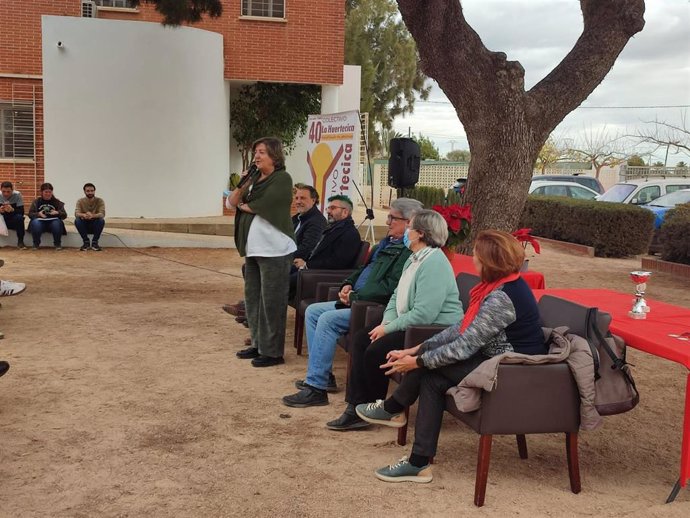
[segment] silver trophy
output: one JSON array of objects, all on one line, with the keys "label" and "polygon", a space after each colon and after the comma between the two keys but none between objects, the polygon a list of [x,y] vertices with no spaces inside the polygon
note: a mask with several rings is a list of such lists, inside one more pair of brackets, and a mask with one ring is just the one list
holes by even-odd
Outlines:
[{"label": "silver trophy", "polygon": [[646,319],[646,315],[650,310],[650,309],[646,302],[644,297],[646,288],[646,283],[652,272],[644,271],[634,271],[629,273],[631,280],[635,283],[636,287],[635,299],[631,311],[627,314],[634,319]]}]

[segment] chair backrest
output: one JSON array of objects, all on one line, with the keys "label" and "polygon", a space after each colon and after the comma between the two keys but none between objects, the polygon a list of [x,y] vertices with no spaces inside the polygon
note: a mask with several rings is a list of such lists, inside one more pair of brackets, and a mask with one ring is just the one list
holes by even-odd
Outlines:
[{"label": "chair backrest", "polygon": [[462,302],[463,310],[466,311],[469,305],[470,297],[470,290],[481,281],[479,276],[467,273],[460,273],[456,278],[457,287],[458,287],[460,301]]},{"label": "chair backrest", "polygon": [[370,249],[370,242],[362,240],[360,244],[360,248],[358,253],[354,267],[357,268],[365,264],[368,258]]},{"label": "chair backrest", "polygon": [[583,337],[588,337],[590,334],[590,320],[597,317],[597,324],[602,334],[607,332],[612,317],[607,313],[597,311],[593,311],[593,308],[584,306],[564,299],[549,295],[543,295],[538,304],[541,321],[541,326],[549,328],[553,328],[564,326],[568,327],[571,333]]}]

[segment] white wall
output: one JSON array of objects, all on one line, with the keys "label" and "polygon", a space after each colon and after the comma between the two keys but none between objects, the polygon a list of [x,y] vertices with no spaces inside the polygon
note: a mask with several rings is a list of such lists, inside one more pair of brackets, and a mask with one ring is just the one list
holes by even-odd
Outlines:
[{"label": "white wall", "polygon": [[[343,85],[322,85],[322,108],[321,113],[333,113],[360,109],[360,102],[361,66],[344,65]],[[286,169],[291,174],[294,183],[300,182],[312,184],[311,176],[306,159],[307,153],[307,134],[298,139],[295,148],[286,158]],[[241,157],[235,142],[231,138],[230,151],[230,172],[241,172]],[[236,98],[241,88],[241,84],[231,84],[231,98]]]},{"label": "white wall", "polygon": [[[45,179],[54,184],[56,196],[65,201],[70,216],[85,181],[96,183],[98,194],[106,200],[107,216],[132,217],[188,217],[222,214],[222,195],[229,169],[228,157],[229,125],[227,92],[224,80],[223,42],[220,34],[187,27],[166,28],[157,23],[133,22],[43,15],[42,23],[45,147]],[[59,40],[64,48],[56,47]]]}]

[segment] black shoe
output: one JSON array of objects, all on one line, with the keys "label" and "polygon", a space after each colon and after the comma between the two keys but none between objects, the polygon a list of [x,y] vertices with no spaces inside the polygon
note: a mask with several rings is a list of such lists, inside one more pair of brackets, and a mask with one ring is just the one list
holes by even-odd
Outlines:
[{"label": "black shoe", "polygon": [[260,356],[257,348],[251,346],[236,352],[236,356],[241,359],[254,359]]},{"label": "black shoe", "polygon": [[227,313],[234,316],[244,318],[246,319],[246,310],[244,300],[240,300],[235,304],[223,304],[222,309]]},{"label": "black shoe", "polygon": [[98,242],[95,241],[91,243],[91,250],[96,251],[102,251],[102,249],[99,245]]},{"label": "black shoe", "polygon": [[87,241],[85,241],[82,246],[81,246],[79,250],[82,251],[87,251],[90,247],[90,243]]},{"label": "black shoe", "polygon": [[25,250],[27,248],[23,241],[19,241],[17,247],[18,249]]},{"label": "black shoe", "polygon": [[[334,393],[338,392],[338,389],[334,375],[330,372],[328,384],[325,390],[329,393]],[[305,380],[298,380],[293,384],[298,390],[302,390],[308,386]]]},{"label": "black shoe", "polygon": [[313,406],[324,406],[329,404],[327,393],[323,391],[314,388],[307,385],[304,389],[295,394],[283,397],[282,401],[284,405],[291,407],[301,408]]},{"label": "black shoe", "polygon": [[8,362],[4,361],[0,361],[0,377],[4,375],[9,369],[10,365]]},{"label": "black shoe", "polygon": [[285,363],[283,357],[271,357],[260,355],[251,361],[253,367],[268,367],[283,364]]},{"label": "black shoe", "polygon": [[338,418],[326,423],[326,427],[331,430],[339,431],[343,431],[366,428],[370,426],[370,424],[357,416],[353,409],[351,414],[347,411],[353,406],[348,404],[348,409]]}]

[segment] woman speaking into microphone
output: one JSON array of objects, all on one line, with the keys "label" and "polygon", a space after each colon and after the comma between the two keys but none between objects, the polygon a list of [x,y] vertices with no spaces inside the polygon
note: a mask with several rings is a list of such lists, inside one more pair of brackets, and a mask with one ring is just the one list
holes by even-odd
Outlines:
[{"label": "woman speaking into microphone", "polygon": [[245,257],[245,301],[247,318],[252,339],[252,346],[237,352],[237,356],[242,359],[251,359],[253,367],[266,367],[285,363],[283,359],[290,269],[296,247],[290,211],[292,200],[292,180],[284,167],[284,156],[280,140],[273,137],[264,137],[253,143],[252,150],[254,158],[252,166],[226,201],[227,206],[236,209],[234,233],[235,243],[241,257]]}]

